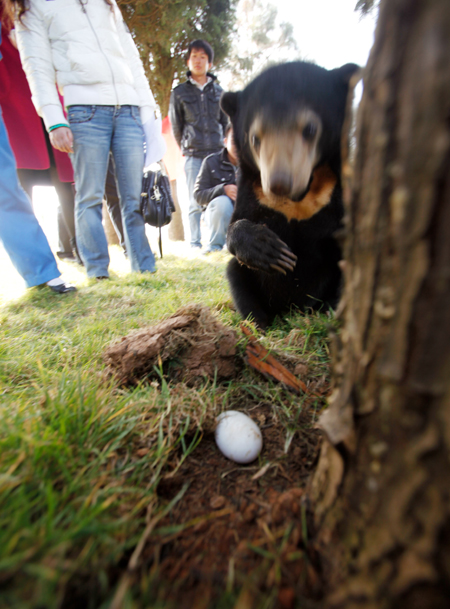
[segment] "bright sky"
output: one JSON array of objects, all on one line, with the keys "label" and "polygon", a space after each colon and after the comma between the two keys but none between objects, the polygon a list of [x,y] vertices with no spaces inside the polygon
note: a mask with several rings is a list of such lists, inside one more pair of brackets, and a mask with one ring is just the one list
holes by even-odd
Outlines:
[{"label": "bright sky", "polygon": [[[360,12],[354,10],[357,0],[259,0],[263,3],[271,4],[277,9],[278,23],[287,22],[293,24],[293,33],[298,49],[298,56],[293,55],[293,59],[299,58],[314,61],[319,65],[328,69],[332,69],[351,62],[362,66],[366,64],[373,42],[377,11],[363,17]],[[231,74],[225,70],[218,73],[221,85],[226,89],[231,88],[236,88],[236,84]],[[238,8],[238,17],[240,13],[239,8],[250,0],[240,0]],[[284,54],[278,58],[283,61],[289,58]],[[276,54],[272,52],[271,59],[277,60]],[[262,66],[256,66],[257,73]]]},{"label": "bright sky", "polygon": [[373,37],[376,21],[376,11],[367,16],[362,17],[360,12],[354,11],[357,0],[261,0],[275,6],[278,12],[278,20],[291,23],[294,28],[294,37],[297,41],[298,49],[302,59],[315,61],[318,65],[330,69],[352,62],[362,66],[366,64],[370,49],[373,43]]},{"label": "bright sky", "polygon": [[364,17],[354,11],[357,0],[272,0],[277,9],[280,20],[292,23],[294,27],[294,33],[302,58],[313,60],[324,68],[331,69],[352,62],[362,66],[366,63],[373,40],[376,12],[371,15]]}]

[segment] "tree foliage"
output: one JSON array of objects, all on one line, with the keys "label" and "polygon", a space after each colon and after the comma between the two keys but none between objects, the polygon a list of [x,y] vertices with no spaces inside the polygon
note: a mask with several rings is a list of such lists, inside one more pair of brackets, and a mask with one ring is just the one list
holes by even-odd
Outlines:
[{"label": "tree foliage", "polygon": [[362,15],[366,15],[370,13],[375,9],[377,9],[379,4],[379,0],[358,0],[357,5],[356,3],[355,11],[360,11]]},{"label": "tree foliage", "polygon": [[215,54],[215,66],[220,68],[228,54],[230,46],[230,40],[235,21],[235,11],[237,0],[117,0],[138,47],[150,85],[164,117],[167,114],[171,90],[175,81],[182,80],[186,71],[185,55],[189,44],[193,39],[202,38],[212,44]]},{"label": "tree foliage", "polygon": [[227,66],[230,81],[229,88],[234,89],[242,88],[260,71],[271,64],[295,58],[297,47],[293,34],[293,24],[285,22],[279,22],[277,9],[274,5],[261,0],[241,0],[237,10],[237,34],[234,39],[230,56]]}]

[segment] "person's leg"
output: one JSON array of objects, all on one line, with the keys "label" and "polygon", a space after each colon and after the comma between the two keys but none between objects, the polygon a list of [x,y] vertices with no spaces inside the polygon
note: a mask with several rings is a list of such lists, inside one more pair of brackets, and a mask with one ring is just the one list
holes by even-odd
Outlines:
[{"label": "person's leg", "polygon": [[51,180],[59,199],[61,214],[65,227],[66,231],[72,241],[75,237],[75,215],[74,211],[75,207],[75,192],[73,186],[70,182],[60,182],[56,167],[51,167],[50,172]]},{"label": "person's leg", "polygon": [[74,255],[72,251],[72,247],[70,237],[67,231],[66,224],[63,217],[62,212],[61,206],[59,204],[57,211],[58,242],[58,251],[56,252],[59,259],[69,259],[74,260]]},{"label": "person's leg", "polygon": [[117,186],[114,162],[112,155],[110,156],[105,186],[105,198],[106,204],[111,220],[120,242],[120,244],[126,253],[126,251],[124,232],[120,207],[120,203]]},{"label": "person's leg", "polygon": [[140,198],[142,186],[144,158],[144,152],[143,145],[144,137],[138,106],[122,106],[115,111],[114,122],[114,133],[112,143],[112,150],[119,193],[126,248],[131,265],[131,270],[135,272],[155,272],[155,259],[148,242],[145,231],[145,224],[140,211]]},{"label": "person's leg", "polygon": [[205,218],[209,231],[209,241],[206,250],[209,251],[221,251],[226,241],[226,234],[233,210],[233,204],[230,198],[226,195],[222,195],[212,200],[208,205],[205,212]]},{"label": "person's leg", "polygon": [[79,255],[76,241],[75,220],[75,193],[73,185],[69,182],[60,182],[56,167],[51,167],[50,172],[52,183],[57,193],[59,201],[58,212],[58,233],[61,252],[57,252],[58,257],[75,259],[78,263],[83,264]]},{"label": "person's leg", "polygon": [[[60,204],[58,210],[58,228],[60,240],[61,242],[65,235],[69,240],[69,246],[67,251],[71,252],[73,257],[79,264],[83,264],[79,253],[76,239],[75,218],[75,193],[74,186],[68,182],[61,182],[58,176],[52,176],[54,186],[58,195]],[[59,222],[59,217],[63,222]],[[56,168],[54,171],[57,174]]]},{"label": "person's leg", "polygon": [[200,224],[202,209],[195,200],[193,195],[195,183],[202,164],[203,159],[195,157],[187,157],[186,160],[184,169],[185,169],[189,200],[189,214],[190,236],[190,241],[191,247],[201,248],[201,237]]},{"label": "person's leg", "polygon": [[74,169],[75,183],[75,223],[78,249],[82,260],[85,266],[88,277],[108,277],[109,257],[108,246],[102,222],[102,203],[113,130],[113,124],[114,106],[96,106],[80,105],[69,107],[68,112],[69,123],[74,137],[74,151],[71,157]]},{"label": "person's leg", "polygon": [[21,186],[28,196],[31,201],[33,197],[33,186],[52,186],[51,182],[50,173],[48,169],[44,170],[22,169],[17,169],[17,173],[19,180]]},{"label": "person's leg", "polygon": [[13,264],[25,281],[27,287],[43,284],[60,276],[55,259],[52,253],[47,240],[33,212],[31,202],[19,184],[14,157],[9,143],[0,108],[0,239]]}]

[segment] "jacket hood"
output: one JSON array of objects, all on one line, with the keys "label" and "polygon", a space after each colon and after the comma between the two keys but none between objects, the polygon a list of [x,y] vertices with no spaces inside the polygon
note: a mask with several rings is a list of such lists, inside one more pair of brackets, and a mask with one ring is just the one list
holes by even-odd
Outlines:
[{"label": "jacket hood", "polygon": [[[213,81],[217,80],[217,76],[216,76],[211,73],[207,72],[206,76],[209,77],[211,77]],[[186,76],[189,82],[189,79],[192,73],[189,69],[186,73]]]}]

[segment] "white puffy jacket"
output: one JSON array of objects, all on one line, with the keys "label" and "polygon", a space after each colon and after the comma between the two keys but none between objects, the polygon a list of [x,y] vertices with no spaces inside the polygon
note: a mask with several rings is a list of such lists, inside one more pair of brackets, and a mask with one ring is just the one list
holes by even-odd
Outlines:
[{"label": "white puffy jacket", "polygon": [[59,100],[56,84],[64,97],[65,106],[82,104],[95,105],[140,105],[142,123],[146,122],[156,107],[137,49],[115,1],[111,0],[114,10],[103,0],[61,0],[30,0],[30,8],[15,25],[19,51],[32,93],[33,102],[39,115],[43,118],[47,128],[53,125],[67,123]]}]

